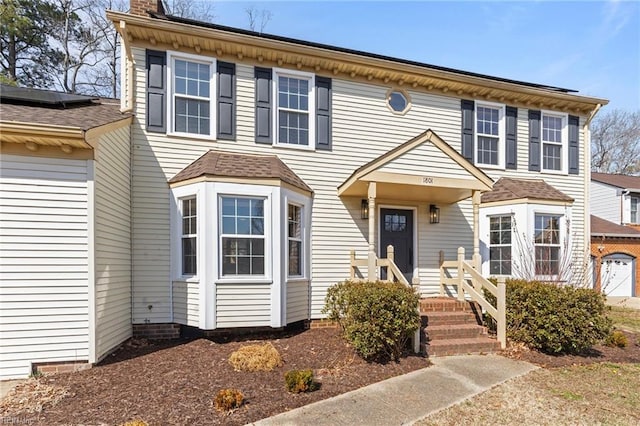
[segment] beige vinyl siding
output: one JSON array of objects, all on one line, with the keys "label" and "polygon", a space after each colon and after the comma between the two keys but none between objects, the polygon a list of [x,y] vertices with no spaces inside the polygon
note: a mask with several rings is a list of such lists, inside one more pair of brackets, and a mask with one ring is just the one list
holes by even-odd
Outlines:
[{"label": "beige vinyl siding", "polygon": [[251,284],[247,283],[235,284],[222,284],[218,283],[216,287],[216,328],[270,326],[271,304],[271,284]]},{"label": "beige vinyl siding", "polygon": [[[386,105],[385,95],[389,87],[348,81],[332,77],[332,151],[310,151],[254,143],[254,130],[255,99],[253,66],[236,63],[237,115],[237,141],[192,139],[145,132],[145,80],[144,49],[133,49],[137,70],[137,109],[133,132],[134,144],[134,321],[170,322],[168,305],[170,293],[169,277],[169,231],[168,190],[166,181],[209,149],[217,149],[235,152],[277,155],[314,190],[312,219],[311,318],[320,318],[327,288],[349,276],[349,250],[356,249],[359,257],[366,256],[368,227],[366,221],[360,219],[360,198],[338,198],[337,189],[356,169],[430,128],[456,150],[460,150],[461,128],[460,99],[408,90],[413,107],[404,115],[393,114]],[[419,213],[421,236],[419,247],[421,285],[425,294],[437,292],[438,284],[437,252],[442,249],[448,258],[454,257],[458,246],[465,245],[471,253],[472,219],[470,200],[451,206],[441,206],[441,224],[429,225],[426,216],[427,202],[420,205]],[[542,176],[525,172],[528,154],[526,110],[520,110],[518,148],[519,169],[513,175]],[[568,179],[568,194],[581,199],[581,177]],[[551,185],[567,177],[554,176]],[[150,303],[154,306],[151,312],[146,308]]]},{"label": "beige vinyl siding", "polygon": [[197,282],[173,281],[173,308],[174,322],[185,325],[197,327],[199,326],[199,283]]},{"label": "beige vinyl siding", "polygon": [[296,281],[287,283],[286,302],[286,324],[302,320],[305,320],[309,319],[309,283],[306,281],[302,282]]},{"label": "beige vinyl siding", "polygon": [[88,310],[88,232],[87,161],[6,155],[0,157],[0,342],[0,380],[29,376],[31,363],[62,361],[88,360],[89,347]]},{"label": "beige vinyl siding", "polygon": [[129,127],[125,127],[105,134],[100,139],[96,155],[95,170],[95,310],[96,359],[101,359],[122,342],[131,336],[131,266],[130,151]]},{"label": "beige vinyl siding", "polygon": [[605,184],[599,182],[591,181],[590,187],[591,191],[590,195],[591,199],[590,206],[590,212],[594,215],[614,223],[621,224],[622,222],[622,209],[621,196],[617,195],[619,190],[618,188]]},{"label": "beige vinyl siding", "polygon": [[377,170],[382,172],[406,174],[416,174],[416,171],[424,171],[428,168],[428,175],[432,177],[449,178],[467,179],[475,181],[475,177],[438,148],[429,142],[425,143],[389,162]]}]

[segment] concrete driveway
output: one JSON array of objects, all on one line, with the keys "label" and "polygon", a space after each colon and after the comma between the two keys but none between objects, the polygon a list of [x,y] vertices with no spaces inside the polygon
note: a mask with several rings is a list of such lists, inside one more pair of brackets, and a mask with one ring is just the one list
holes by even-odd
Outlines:
[{"label": "concrete driveway", "polygon": [[607,296],[607,300],[606,301],[607,305],[614,306],[629,308],[640,310],[640,297],[626,297],[622,296],[618,297],[611,296]]}]

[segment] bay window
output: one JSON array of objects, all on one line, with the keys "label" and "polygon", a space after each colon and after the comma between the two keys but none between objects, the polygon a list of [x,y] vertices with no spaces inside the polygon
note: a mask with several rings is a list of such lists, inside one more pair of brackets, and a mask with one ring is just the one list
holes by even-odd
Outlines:
[{"label": "bay window", "polygon": [[251,275],[265,275],[265,223],[264,198],[232,197],[222,196],[221,201],[221,232],[220,236],[222,276]]},{"label": "bay window", "polygon": [[289,204],[288,207],[288,233],[287,237],[288,241],[288,276],[299,276],[303,275],[302,268],[303,249],[302,232],[302,209],[299,205]]},{"label": "bay window", "polygon": [[534,246],[535,248],[535,275],[546,276],[558,275],[560,272],[560,251],[561,247],[560,236],[560,221],[562,216],[558,215],[544,214],[535,214]]},{"label": "bay window", "polygon": [[181,239],[181,254],[182,276],[192,276],[197,274],[197,202],[195,197],[181,200],[182,224]]},{"label": "bay window", "polygon": [[512,219],[511,215],[489,217],[490,232],[489,233],[489,269],[491,275],[511,275],[512,269]]}]

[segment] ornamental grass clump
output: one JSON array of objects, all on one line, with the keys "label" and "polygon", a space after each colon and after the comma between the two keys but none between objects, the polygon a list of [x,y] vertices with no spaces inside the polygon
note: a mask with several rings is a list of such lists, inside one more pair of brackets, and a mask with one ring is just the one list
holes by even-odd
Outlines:
[{"label": "ornamental grass clump", "polygon": [[[507,337],[511,340],[523,343],[528,347],[549,354],[574,354],[584,352],[603,340],[611,333],[612,322],[606,315],[605,299],[602,294],[592,289],[558,285],[559,284],[515,279],[506,281],[506,309]],[[495,297],[485,290],[485,295],[490,303],[495,306]]]},{"label": "ornamental grass clump", "polygon": [[230,365],[237,371],[245,371],[249,372],[262,371],[271,371],[275,368],[279,367],[283,365],[283,361],[278,351],[270,342],[263,344],[253,344],[242,347],[231,354],[229,360]]},{"label": "ornamental grass clump", "polygon": [[335,321],[340,325],[346,339],[351,343],[358,354],[364,359],[383,362],[390,360],[398,360],[403,353],[411,336],[420,326],[420,317],[418,311],[419,295],[412,289],[400,283],[377,281],[347,281],[339,283],[329,288],[326,297],[323,312],[328,314],[328,319]]}]

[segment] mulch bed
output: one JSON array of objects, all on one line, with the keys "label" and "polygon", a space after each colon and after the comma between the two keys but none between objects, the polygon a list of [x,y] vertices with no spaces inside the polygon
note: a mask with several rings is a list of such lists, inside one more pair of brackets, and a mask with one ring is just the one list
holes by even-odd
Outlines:
[{"label": "mulch bed", "polygon": [[513,346],[507,349],[503,354],[508,357],[525,361],[547,368],[567,367],[577,365],[584,365],[603,362],[614,363],[640,363],[640,334],[623,331],[628,339],[628,346],[625,348],[609,347],[602,345],[596,345],[590,350],[582,354],[574,355],[549,355],[536,351],[528,350],[520,346]]},{"label": "mulch bed", "polygon": [[[334,329],[313,329],[304,331],[259,336],[259,342],[271,342],[278,350],[284,360],[284,365],[270,372],[236,372],[228,363],[230,354],[242,346],[254,342],[255,336],[246,337],[242,340],[204,339],[185,340],[177,342],[151,342],[132,340],[99,365],[89,370],[40,378],[38,382],[51,388],[53,393],[68,392],[55,404],[46,404],[31,414],[26,406],[0,407],[0,423],[6,419],[18,419],[25,424],[40,425],[72,424],[95,425],[118,425],[133,419],[141,419],[152,425],[175,425],[214,424],[239,425],[248,423],[343,393],[395,376],[426,367],[430,364],[427,358],[412,355],[395,362],[383,364],[366,362],[359,358]],[[283,374],[288,370],[312,368],[320,389],[310,393],[292,394],[285,389]],[[245,395],[245,404],[230,414],[217,412],[212,401],[216,393],[222,388],[237,388]]]}]

